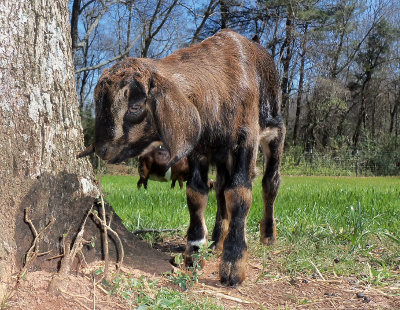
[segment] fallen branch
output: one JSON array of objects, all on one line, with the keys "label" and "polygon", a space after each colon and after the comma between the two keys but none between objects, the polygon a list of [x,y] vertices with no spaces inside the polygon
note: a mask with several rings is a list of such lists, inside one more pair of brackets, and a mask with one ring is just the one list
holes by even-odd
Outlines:
[{"label": "fallen branch", "polygon": [[202,290],[200,291],[194,291],[194,293],[205,293],[229,300],[234,301],[239,303],[248,304],[254,304],[254,302],[252,302],[235,297],[218,292],[214,292],[210,290]]},{"label": "fallen branch", "polygon": [[159,229],[161,230],[153,229],[140,229],[133,232],[133,234],[152,233],[156,233],[169,232],[178,232],[182,230],[180,229]]},{"label": "fallen branch", "polygon": [[97,309],[96,308],[96,281],[94,275],[93,276],[92,282],[93,286],[93,310]]}]

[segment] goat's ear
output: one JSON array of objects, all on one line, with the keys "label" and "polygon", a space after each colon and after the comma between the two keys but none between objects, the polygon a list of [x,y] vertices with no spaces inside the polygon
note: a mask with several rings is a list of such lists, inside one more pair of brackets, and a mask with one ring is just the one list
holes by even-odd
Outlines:
[{"label": "goat's ear", "polygon": [[150,83],[149,102],[154,121],[163,142],[170,153],[171,158],[168,165],[171,166],[192,151],[199,138],[201,128],[201,124],[199,114],[196,108],[181,91],[175,83],[164,78],[157,74],[152,77]]}]

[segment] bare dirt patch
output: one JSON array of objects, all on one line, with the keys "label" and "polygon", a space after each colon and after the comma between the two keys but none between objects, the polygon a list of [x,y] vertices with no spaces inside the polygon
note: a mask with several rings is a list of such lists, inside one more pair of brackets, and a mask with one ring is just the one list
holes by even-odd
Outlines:
[{"label": "bare dirt patch", "polygon": [[[218,280],[218,257],[206,263],[200,281],[187,292],[193,298],[200,299],[204,297],[213,298],[217,304],[222,304],[225,309],[286,309],[400,309],[400,285],[393,287],[375,287],[364,284],[356,279],[341,277],[329,277],[324,274],[324,280],[320,277],[296,276],[295,278],[268,270],[267,275],[263,276],[263,261],[258,258],[250,258],[247,269],[247,278],[241,286],[235,288],[223,287]],[[65,281],[60,295],[50,294],[47,290],[53,274],[47,271],[39,271],[29,272],[3,306],[6,309],[131,309],[129,301],[117,295],[111,295],[101,286],[95,286],[93,282],[93,271],[100,266],[94,263],[75,274],[70,275]],[[158,287],[169,287],[177,290],[181,290],[176,286],[170,283],[168,277],[162,275],[165,271],[165,264],[160,264],[160,268],[152,273],[126,266],[121,270],[132,277],[137,278],[143,276],[153,280],[158,279]],[[182,250],[184,241],[180,237],[155,246],[170,253]],[[153,262],[157,261],[157,256],[147,258]],[[137,307],[133,302],[132,309]],[[271,276],[278,273],[280,276]]]}]

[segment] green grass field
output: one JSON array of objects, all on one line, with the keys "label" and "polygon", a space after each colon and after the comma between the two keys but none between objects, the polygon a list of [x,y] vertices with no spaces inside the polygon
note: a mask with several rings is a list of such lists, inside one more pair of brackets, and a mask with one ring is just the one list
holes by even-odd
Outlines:
[{"label": "green grass field", "polygon": [[[260,177],[255,182],[253,188],[253,202],[247,224],[247,233],[251,255],[261,258],[271,257],[280,270],[271,272],[282,272],[286,274],[313,273],[317,268],[323,274],[351,275],[375,285],[383,285],[400,279],[399,271],[400,261],[400,178],[305,177],[287,177],[283,178],[276,205],[275,214],[277,220],[278,244],[268,248],[259,245],[259,224],[263,207]],[[181,235],[185,234],[189,221],[189,216],[186,204],[185,191],[177,187],[171,191],[169,183],[149,182],[148,191],[136,189],[137,176],[123,176],[103,175],[102,184],[108,202],[112,205],[127,227],[132,231],[143,228],[162,229],[166,228],[181,229]],[[215,193],[211,191],[206,215],[206,222],[211,236],[216,212],[216,204]]]}]

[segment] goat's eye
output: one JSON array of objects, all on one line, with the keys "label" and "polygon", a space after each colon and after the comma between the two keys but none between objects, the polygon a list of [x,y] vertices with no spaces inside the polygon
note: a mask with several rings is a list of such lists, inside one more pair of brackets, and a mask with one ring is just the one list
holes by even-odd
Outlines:
[{"label": "goat's eye", "polygon": [[132,104],[128,105],[127,111],[124,117],[124,121],[126,121],[132,123],[137,123],[141,122],[146,115],[146,110],[143,104],[135,103],[137,104]]},{"label": "goat's eye", "polygon": [[128,108],[128,112],[132,114],[135,114],[141,111],[141,107],[139,106],[129,106]]}]

